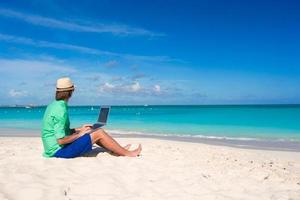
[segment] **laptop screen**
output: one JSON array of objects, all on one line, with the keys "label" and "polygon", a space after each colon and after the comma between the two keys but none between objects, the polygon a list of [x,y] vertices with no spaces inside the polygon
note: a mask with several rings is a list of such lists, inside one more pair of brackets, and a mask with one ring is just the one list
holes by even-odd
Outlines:
[{"label": "laptop screen", "polygon": [[98,122],[105,124],[106,124],[108,116],[109,111],[109,107],[102,107],[100,111],[99,118],[98,117]]}]

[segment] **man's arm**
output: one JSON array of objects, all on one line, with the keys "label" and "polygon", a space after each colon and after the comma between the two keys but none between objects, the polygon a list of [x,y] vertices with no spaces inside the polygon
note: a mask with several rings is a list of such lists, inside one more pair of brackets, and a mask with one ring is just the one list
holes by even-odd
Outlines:
[{"label": "man's arm", "polygon": [[70,132],[71,134],[80,132],[82,129],[88,127],[90,128],[94,125],[90,124],[86,124],[81,127],[75,128],[70,129]]},{"label": "man's arm", "polygon": [[81,128],[80,129],[79,133],[74,133],[71,135],[63,137],[64,138],[57,139],[57,141],[59,145],[63,145],[66,144],[71,143],[80,137],[84,135],[89,131],[90,131],[90,127],[88,126],[84,126]]},{"label": "man's arm", "polygon": [[71,143],[77,139],[82,136],[82,135],[75,133],[74,134],[67,136],[64,137],[60,139],[57,139],[57,141],[59,145],[63,145],[66,144]]}]

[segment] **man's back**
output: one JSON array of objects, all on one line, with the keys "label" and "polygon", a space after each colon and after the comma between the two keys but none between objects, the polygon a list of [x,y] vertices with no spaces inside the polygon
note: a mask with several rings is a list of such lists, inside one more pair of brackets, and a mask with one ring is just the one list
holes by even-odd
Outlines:
[{"label": "man's back", "polygon": [[43,156],[48,157],[52,157],[62,146],[57,143],[57,139],[63,138],[64,137],[70,133],[70,129],[69,126],[70,126],[68,114],[67,109],[67,105],[65,101],[61,100],[59,101],[54,101],[50,104],[47,107],[43,118],[42,131],[42,140],[44,148],[44,152]]}]

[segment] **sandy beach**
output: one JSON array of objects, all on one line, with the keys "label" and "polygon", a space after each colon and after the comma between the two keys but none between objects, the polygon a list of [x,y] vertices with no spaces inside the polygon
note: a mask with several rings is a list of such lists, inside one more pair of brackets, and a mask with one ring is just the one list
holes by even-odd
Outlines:
[{"label": "sandy beach", "polygon": [[59,159],[53,158],[49,159],[41,157],[42,147],[39,137],[0,137],[0,199],[80,199],[197,199],[300,199],[300,152],[273,151],[245,149],[196,143],[146,138],[116,138],[122,145],[133,144],[133,148],[140,142],[143,146],[142,156],[136,158],[120,157],[113,156],[96,146],[92,153],[87,156],[74,159]]}]

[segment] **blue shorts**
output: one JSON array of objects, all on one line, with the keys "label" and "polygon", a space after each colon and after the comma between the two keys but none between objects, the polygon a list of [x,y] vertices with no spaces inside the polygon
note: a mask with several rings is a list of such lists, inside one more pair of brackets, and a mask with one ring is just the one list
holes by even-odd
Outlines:
[{"label": "blue shorts", "polygon": [[66,145],[57,151],[54,155],[54,157],[63,158],[71,158],[78,157],[92,150],[92,143],[91,138],[89,134],[85,134],[71,143]]}]

